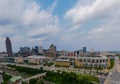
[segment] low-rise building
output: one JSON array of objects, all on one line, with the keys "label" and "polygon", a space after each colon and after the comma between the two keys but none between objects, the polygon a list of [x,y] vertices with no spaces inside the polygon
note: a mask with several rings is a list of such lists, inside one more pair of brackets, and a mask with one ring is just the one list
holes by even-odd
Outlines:
[{"label": "low-rise building", "polygon": [[65,67],[69,67],[70,65],[70,60],[68,59],[56,59],[55,64],[55,66],[60,66],[60,67],[64,66]]},{"label": "low-rise building", "polygon": [[2,53],[0,53],[0,57],[8,57],[8,54],[4,52]]},{"label": "low-rise building", "polygon": [[25,63],[28,64],[26,63],[37,64],[41,64],[45,63],[50,59],[48,57],[36,55],[31,55],[33,56],[23,57],[0,57],[0,63],[19,63],[17,64],[21,63]]},{"label": "low-rise building", "polygon": [[9,84],[22,84],[22,77],[21,76],[17,76],[12,78],[11,78],[9,82]]},{"label": "low-rise building", "polygon": [[24,63],[24,61],[23,57],[15,57],[14,59],[15,63]]},{"label": "low-rise building", "polygon": [[26,57],[27,61],[28,59],[28,63],[41,64],[42,64],[46,62],[47,62],[48,58],[44,56],[33,55],[31,56]]},{"label": "low-rise building", "polygon": [[110,61],[109,63],[110,59],[109,61],[108,57],[104,56],[90,57],[81,57],[67,56],[59,56],[61,57],[57,57],[59,58],[55,60],[55,65],[57,63],[58,65],[58,59],[61,60],[61,62],[59,63],[62,67],[63,64],[66,64],[66,61],[62,61],[63,60],[68,60],[67,63],[69,63],[70,66],[77,67],[75,66],[82,67],[84,66],[89,67],[100,67],[107,68],[110,64],[109,65]]}]

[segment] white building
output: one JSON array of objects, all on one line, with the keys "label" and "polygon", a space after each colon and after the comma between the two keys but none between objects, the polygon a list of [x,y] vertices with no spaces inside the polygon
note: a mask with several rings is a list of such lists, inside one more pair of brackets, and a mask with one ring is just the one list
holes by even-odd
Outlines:
[{"label": "white building", "polygon": [[38,52],[39,54],[43,54],[43,47],[41,46],[38,47]]},{"label": "white building", "polygon": [[104,56],[100,56],[92,57],[93,56],[89,57],[82,57],[68,56],[61,56],[57,58],[62,60],[63,59],[69,59],[70,61],[70,66],[74,66],[78,64],[80,64],[84,66],[95,67],[100,67],[100,66],[105,68],[105,67],[109,66],[108,61],[108,57]]},{"label": "white building", "polygon": [[29,56],[25,58],[27,59],[29,63],[42,64],[47,62],[48,60],[48,58],[44,56],[32,55],[33,56]]}]

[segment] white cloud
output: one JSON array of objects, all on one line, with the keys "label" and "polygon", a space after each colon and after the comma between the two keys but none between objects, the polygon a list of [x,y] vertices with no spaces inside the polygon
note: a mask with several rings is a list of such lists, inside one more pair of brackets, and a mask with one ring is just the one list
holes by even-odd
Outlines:
[{"label": "white cloud", "polygon": [[100,35],[113,34],[114,32],[114,34],[119,32],[120,30],[120,23],[119,25],[120,21],[120,18],[119,18],[115,16],[115,18],[114,18],[110,21],[107,23],[103,25],[101,23],[101,26],[97,28],[93,28],[90,32],[90,34],[96,35]]},{"label": "white cloud", "polygon": [[60,32],[60,28],[59,25],[55,24],[57,25],[47,25],[43,26],[40,28],[38,28],[34,30],[28,32],[27,34],[30,36],[35,36],[45,34],[49,34],[50,35],[55,34],[59,32]]},{"label": "white cloud", "polygon": [[31,6],[24,11],[23,14],[22,18],[23,20],[23,24],[25,25],[35,27],[30,29],[30,27],[28,32],[27,30],[27,36],[32,37],[36,37],[37,35],[37,38],[32,38],[31,37],[32,41],[35,39],[35,40],[38,39],[36,40],[42,39],[40,40],[45,40],[45,38],[43,39],[40,35],[46,34],[47,35],[48,35],[46,38],[52,36],[57,36],[54,34],[58,34],[56,33],[60,32],[61,29],[59,24],[59,20],[57,16],[52,14],[52,12],[56,4],[56,3],[57,2],[53,3],[51,7],[45,10],[41,9],[39,5],[36,3],[31,4]]},{"label": "white cloud", "polygon": [[29,39],[28,41],[32,43],[39,42],[39,43],[43,43],[46,38],[45,35],[44,37],[34,38]]},{"label": "white cloud", "polygon": [[52,21],[52,16],[49,12],[45,10],[41,10],[39,6],[35,3],[34,3],[31,5],[32,7],[26,9],[23,13],[22,20],[23,18],[23,23],[26,25],[40,25],[38,24],[43,25],[50,23],[48,22],[51,21]]},{"label": "white cloud", "polygon": [[87,5],[83,6],[81,6],[81,3],[79,3],[79,0],[78,2],[79,4],[76,4],[75,6],[68,11],[66,12],[65,17],[66,18],[70,19],[72,22],[72,23],[76,24],[77,22],[77,24],[81,22],[97,18],[101,18],[108,17],[112,15],[115,15],[115,11],[118,11],[120,3],[120,0],[94,0],[92,4]]},{"label": "white cloud", "polygon": [[82,40],[86,41],[84,42],[90,42],[87,44],[91,45],[95,45],[96,47],[96,45],[101,48],[107,47],[105,48],[110,49],[114,49],[112,48],[117,49],[118,49],[118,47],[120,40],[119,35],[120,37],[119,31],[120,33],[120,23],[119,25],[120,21],[120,17],[119,19],[118,16],[114,16],[116,17],[112,18],[112,20],[105,24],[101,24],[101,26],[100,27],[96,27],[92,29],[91,28],[91,32],[90,30],[87,35],[82,38]]},{"label": "white cloud", "polygon": [[49,24],[54,24],[58,23],[58,19],[57,16],[53,15],[52,16],[53,9],[55,5],[53,2],[53,4],[50,8],[45,10],[41,9],[41,7],[35,2],[33,3],[27,8],[23,11],[22,20],[24,25],[28,25],[32,26],[30,25],[35,26],[39,26]]},{"label": "white cloud", "polygon": [[[70,31],[68,35],[63,36],[63,40],[70,44],[74,43],[76,45],[83,46],[85,45],[89,47],[97,47],[98,49],[102,49],[106,47],[107,49],[111,49],[109,48],[112,47],[115,49],[118,49],[118,42],[120,42],[119,36],[120,28],[120,0],[90,0],[90,3],[84,4],[86,5],[81,4],[81,0],[77,2],[75,6],[68,10],[65,15],[64,18],[68,20],[70,24]],[[81,35],[81,31],[85,32],[85,33]],[[68,41],[64,40],[67,39],[70,41]],[[73,31],[76,30],[78,31]],[[72,35],[73,37],[70,36]],[[69,40],[70,38],[71,40]],[[89,3],[89,0],[88,1]]]},{"label": "white cloud", "polygon": [[69,30],[69,31],[73,31],[77,30],[81,28],[81,24],[76,24],[78,25],[73,25]]},{"label": "white cloud", "polygon": [[12,0],[0,0],[0,19],[3,20],[7,20],[17,22],[21,21],[20,20],[21,14],[24,9],[24,6],[26,1],[24,0],[18,0],[20,1]]},{"label": "white cloud", "polygon": [[[15,1],[17,0],[0,0],[0,33],[2,39],[4,36],[4,40],[6,36],[10,36],[11,38],[14,42],[12,42],[14,46],[18,46],[15,48],[19,49],[19,47],[25,45],[25,44],[30,46],[33,41],[34,43],[34,41],[39,43],[44,41],[45,39],[49,37],[51,38],[57,36],[57,33],[60,32],[61,29],[59,24],[59,20],[57,16],[55,15],[53,15],[53,11],[57,3],[56,2],[54,3],[46,9],[42,9],[41,6],[42,5],[37,4],[36,1],[30,0],[29,1],[23,0]],[[46,35],[41,37],[41,36],[38,35],[43,35],[41,34],[46,34]],[[2,43],[2,47],[6,47],[3,44],[4,42]],[[37,36],[39,37],[34,37]]]},{"label": "white cloud", "polygon": [[12,33],[15,28],[15,26],[13,25],[7,25],[3,26],[4,25],[0,26],[0,35],[3,35],[8,33]]},{"label": "white cloud", "polygon": [[[101,44],[108,45],[113,44],[120,42],[119,36],[120,28],[119,29],[120,25],[119,26],[120,20],[120,0],[80,0],[69,10],[68,10],[63,18],[58,18],[58,16],[53,14],[54,8],[56,7],[57,3],[57,2],[54,3],[50,6],[45,9],[42,8],[42,5],[38,4],[36,1],[32,0],[27,1],[25,0],[18,0],[20,1],[12,0],[0,0],[0,40],[2,41],[0,45],[2,48],[0,50],[5,49],[5,45],[4,41],[6,36],[10,36],[11,39],[14,46],[17,46],[13,48],[18,50],[20,46],[23,46],[28,45],[26,46],[45,44],[49,44],[53,42],[58,43],[61,45],[66,46],[69,48],[73,47],[78,48],[85,45],[87,46],[97,44],[95,45],[99,44],[101,48]],[[97,23],[96,20],[101,20],[101,23]],[[87,28],[90,25],[97,25]],[[61,26],[60,22],[62,23],[63,28],[61,28]],[[115,40],[111,42],[111,38]],[[63,20],[64,17],[64,22],[59,20]],[[92,22],[92,24],[88,24],[90,23],[88,22]]]}]

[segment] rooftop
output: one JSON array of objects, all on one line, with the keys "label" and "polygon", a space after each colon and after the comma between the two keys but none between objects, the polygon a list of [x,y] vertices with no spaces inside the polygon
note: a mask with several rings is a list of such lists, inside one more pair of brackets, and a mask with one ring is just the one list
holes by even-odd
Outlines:
[{"label": "rooftop", "polygon": [[106,56],[102,56],[90,57],[86,56],[82,57],[70,56],[60,56],[61,59],[62,57],[65,58],[78,58],[89,59],[87,58],[94,59],[107,59],[107,57]]},{"label": "rooftop", "polygon": [[18,81],[16,80],[19,80],[23,78],[21,76],[17,76],[12,78],[9,80],[12,82]]},{"label": "rooftop", "polygon": [[47,58],[45,56],[33,55],[29,56],[25,58],[33,58],[38,59],[42,59]]},{"label": "rooftop", "polygon": [[63,62],[67,61],[66,62],[71,60],[67,59],[57,59],[54,61],[65,61]]}]

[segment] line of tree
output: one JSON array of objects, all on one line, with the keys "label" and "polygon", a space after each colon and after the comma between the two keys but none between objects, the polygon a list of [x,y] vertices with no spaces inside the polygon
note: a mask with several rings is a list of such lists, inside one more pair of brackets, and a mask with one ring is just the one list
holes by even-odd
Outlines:
[{"label": "line of tree", "polygon": [[55,63],[51,62],[49,63],[42,64],[45,66],[51,66]]},{"label": "line of tree", "polygon": [[10,79],[11,77],[12,79],[12,76],[7,74],[5,74],[5,72],[2,74],[3,78],[3,83],[0,84],[8,84],[8,82]]},{"label": "line of tree", "polygon": [[46,80],[52,82],[56,84],[99,84],[99,79],[95,77],[86,75],[76,75],[75,73],[71,72],[70,73],[66,72],[61,72],[57,71],[59,72],[54,72],[48,71],[45,77],[43,78]]},{"label": "line of tree", "polygon": [[[44,79],[40,78],[41,79],[36,78],[38,79],[32,78],[34,79],[30,79],[29,84],[41,84],[45,84],[44,81]],[[22,82],[22,84],[28,84],[27,82]]]},{"label": "line of tree", "polygon": [[114,59],[110,59],[110,65],[108,69],[112,69],[114,66]]},{"label": "line of tree", "polygon": [[20,72],[23,73],[30,75],[35,75],[40,73],[47,72],[45,70],[35,69],[26,67],[13,65],[6,65],[8,66],[15,69],[15,70]]}]

